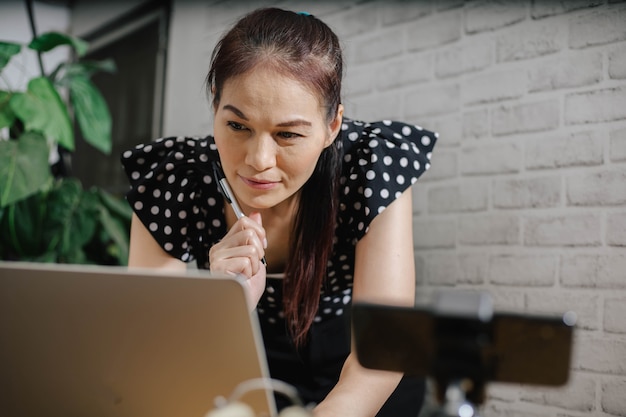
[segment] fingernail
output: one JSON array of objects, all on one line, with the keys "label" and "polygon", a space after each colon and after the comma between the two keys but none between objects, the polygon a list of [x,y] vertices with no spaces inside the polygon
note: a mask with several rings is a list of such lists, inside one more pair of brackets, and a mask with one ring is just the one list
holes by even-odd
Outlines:
[{"label": "fingernail", "polygon": [[263,245],[264,249],[266,249],[268,245],[267,240],[265,237],[263,240]]}]

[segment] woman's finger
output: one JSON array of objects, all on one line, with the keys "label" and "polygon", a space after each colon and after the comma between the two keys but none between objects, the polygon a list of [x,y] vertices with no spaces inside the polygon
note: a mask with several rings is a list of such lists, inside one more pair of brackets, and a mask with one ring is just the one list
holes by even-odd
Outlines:
[{"label": "woman's finger", "polygon": [[[257,273],[260,267],[263,251],[256,235],[247,233],[240,233],[226,240],[224,239],[209,249],[209,259],[212,270],[229,270],[243,274],[249,277]],[[245,245],[245,241],[250,242]]]},{"label": "woman's finger", "polygon": [[[258,236],[260,241],[264,241],[266,238],[265,230],[260,223],[249,217],[245,216],[237,220],[237,221],[228,231],[225,237],[235,234],[243,230],[253,230]],[[259,216],[257,212],[257,214],[260,219],[260,214]]]}]

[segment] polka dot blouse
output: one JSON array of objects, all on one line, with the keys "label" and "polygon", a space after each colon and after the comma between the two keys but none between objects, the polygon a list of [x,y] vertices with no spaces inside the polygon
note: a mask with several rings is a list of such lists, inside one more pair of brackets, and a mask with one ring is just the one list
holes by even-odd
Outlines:
[{"label": "polka dot blouse", "polygon": [[[351,303],[355,245],[367,232],[371,221],[410,186],[429,168],[431,153],[438,135],[417,126],[389,121],[367,123],[344,119],[340,136],[343,150],[343,166],[340,181],[338,222],[333,250],[327,269],[327,279],[321,291],[320,302],[315,324],[333,317],[341,316]],[[196,260],[199,268],[209,269],[208,250],[227,233],[223,200],[212,172],[211,161],[220,159],[212,136],[203,138],[177,137],[162,138],[147,144],[142,144],[122,154],[122,163],[132,186],[126,197],[138,217],[165,251],[174,257],[186,262]],[[266,290],[257,308],[260,320],[266,325],[284,325],[282,310],[282,279],[268,277]]]}]

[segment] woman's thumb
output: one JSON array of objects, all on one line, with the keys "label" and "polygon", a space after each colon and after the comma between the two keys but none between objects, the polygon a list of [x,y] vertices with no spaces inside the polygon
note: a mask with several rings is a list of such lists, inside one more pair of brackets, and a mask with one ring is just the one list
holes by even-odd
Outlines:
[{"label": "woman's thumb", "polygon": [[[250,218],[256,222],[261,226],[262,226],[262,217],[260,213],[258,212],[252,212],[249,216]],[[265,237],[263,240],[263,247],[266,248],[267,248],[267,240]]]}]

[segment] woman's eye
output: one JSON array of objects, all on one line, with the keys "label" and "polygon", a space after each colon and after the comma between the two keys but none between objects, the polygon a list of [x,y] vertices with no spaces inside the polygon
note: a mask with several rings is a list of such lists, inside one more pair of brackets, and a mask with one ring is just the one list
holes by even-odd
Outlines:
[{"label": "woman's eye", "polygon": [[296,133],[290,132],[280,132],[279,131],[278,136],[284,139],[291,139],[301,137],[302,135]]},{"label": "woman's eye", "polygon": [[238,131],[245,130],[245,127],[241,124],[233,121],[229,121],[228,123],[227,121],[227,125],[234,130]]}]

